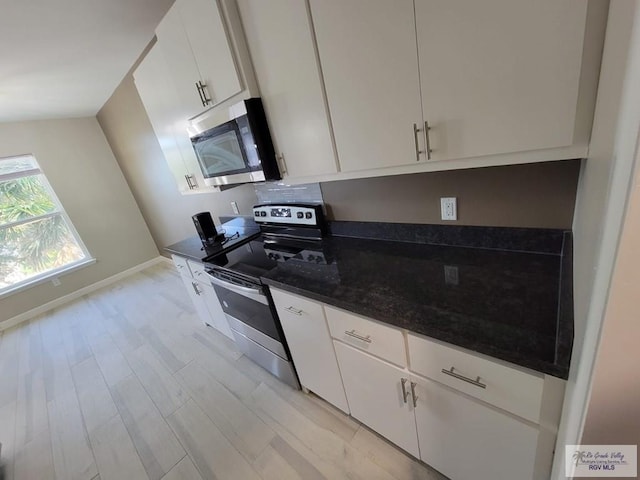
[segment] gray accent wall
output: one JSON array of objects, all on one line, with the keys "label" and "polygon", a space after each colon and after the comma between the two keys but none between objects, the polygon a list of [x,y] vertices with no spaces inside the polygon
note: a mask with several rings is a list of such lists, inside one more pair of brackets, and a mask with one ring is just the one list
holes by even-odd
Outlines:
[{"label": "gray accent wall", "polygon": [[86,118],[10,123],[0,123],[0,157],[27,154],[34,155],[90,253],[97,261],[93,264],[59,277],[61,285],[55,286],[49,281],[31,287],[0,299],[0,323],[63,296],[157,257],[158,252],[146,224],[97,121],[93,118]]}]

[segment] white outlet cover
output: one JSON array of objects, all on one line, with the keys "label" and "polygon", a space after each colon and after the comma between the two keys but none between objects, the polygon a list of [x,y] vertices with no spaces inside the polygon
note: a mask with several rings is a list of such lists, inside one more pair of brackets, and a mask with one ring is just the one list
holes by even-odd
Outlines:
[{"label": "white outlet cover", "polygon": [[441,197],[441,220],[448,220],[453,221],[457,220],[457,201],[456,197]]}]

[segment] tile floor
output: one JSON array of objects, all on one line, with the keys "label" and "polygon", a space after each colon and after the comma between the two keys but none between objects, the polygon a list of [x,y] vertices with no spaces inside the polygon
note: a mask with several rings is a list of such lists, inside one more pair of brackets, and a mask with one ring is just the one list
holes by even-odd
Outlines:
[{"label": "tile floor", "polygon": [[291,389],[240,354],[229,339],[200,323],[178,275],[170,265],[160,264],[0,334],[0,405],[1,479],[8,480],[116,480],[336,479],[439,480],[443,477],[407,455],[317,397]]}]

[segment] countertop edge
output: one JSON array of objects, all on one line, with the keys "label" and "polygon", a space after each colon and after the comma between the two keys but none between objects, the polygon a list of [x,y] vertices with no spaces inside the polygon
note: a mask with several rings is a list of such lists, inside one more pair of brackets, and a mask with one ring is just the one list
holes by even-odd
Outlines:
[{"label": "countertop edge", "polygon": [[568,379],[569,368],[546,362],[536,362],[535,366],[525,358],[486,347],[481,350],[476,348],[472,348],[464,342],[452,342],[450,338],[442,338],[437,335],[438,332],[428,331],[410,330],[403,326],[398,325],[388,319],[382,318],[373,314],[360,305],[338,301],[332,297],[318,294],[300,287],[270,279],[262,276],[261,280],[264,284],[329,305],[346,310],[355,314],[364,316],[388,325],[431,338],[455,346],[499,360],[508,362],[518,367],[528,369],[541,374],[547,374],[564,380]]}]

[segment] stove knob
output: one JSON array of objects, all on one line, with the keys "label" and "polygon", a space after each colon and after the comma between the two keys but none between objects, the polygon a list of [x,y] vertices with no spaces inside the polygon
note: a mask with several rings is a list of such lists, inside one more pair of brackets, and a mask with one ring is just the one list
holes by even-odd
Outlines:
[{"label": "stove knob", "polygon": [[305,215],[306,219],[311,219],[312,217],[312,213],[310,212],[306,212]]},{"label": "stove knob", "polygon": [[297,217],[298,219],[302,219],[304,215],[303,212],[297,212]]},{"label": "stove knob", "polygon": [[274,254],[274,259],[278,260],[279,259],[282,257],[278,254]]},{"label": "stove knob", "polygon": [[261,217],[266,217],[266,213],[265,211],[261,211],[260,214]]},{"label": "stove knob", "polygon": [[308,255],[307,260],[311,262],[312,260],[313,262],[315,258],[314,255]]}]

